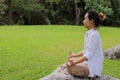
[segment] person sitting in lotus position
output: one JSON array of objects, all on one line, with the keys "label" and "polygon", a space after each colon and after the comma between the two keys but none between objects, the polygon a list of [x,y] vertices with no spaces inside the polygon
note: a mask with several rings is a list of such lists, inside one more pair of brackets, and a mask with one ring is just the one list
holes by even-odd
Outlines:
[{"label": "person sitting in lotus position", "polygon": [[98,30],[97,30],[99,26],[101,23],[101,21],[105,19],[105,15],[102,13],[97,14],[97,12],[93,10],[90,10],[85,14],[83,23],[85,27],[86,29],[87,27],[87,31],[84,37],[84,48],[82,52],[76,53],[77,54],[71,53],[68,57],[68,62],[67,60],[66,64],[68,68],[68,72],[72,75],[74,76],[87,77],[93,77],[93,78],[97,76],[100,77],[102,72],[104,58],[102,50],[102,46],[100,36]]}]

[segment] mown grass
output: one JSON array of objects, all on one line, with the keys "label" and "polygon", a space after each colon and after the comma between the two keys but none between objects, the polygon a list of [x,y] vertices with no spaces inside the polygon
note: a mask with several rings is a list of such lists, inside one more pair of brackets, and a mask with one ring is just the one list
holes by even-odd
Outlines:
[{"label": "mown grass", "polygon": [[[78,52],[78,51],[82,50],[83,47],[84,35],[86,31],[86,29],[81,26],[73,26],[65,25],[57,26],[59,25],[54,25],[48,26],[45,25],[41,26],[1,26],[0,29],[0,80],[37,80],[42,77],[47,75],[53,71],[58,66],[66,61],[66,57],[70,51]],[[120,28],[113,28],[105,27],[101,27],[99,31],[101,35],[103,47],[103,50],[114,46],[118,44],[120,44],[120,38],[119,36],[120,32]],[[103,74],[113,76],[113,77],[120,78],[120,60],[111,60],[105,59],[104,64]]]}]

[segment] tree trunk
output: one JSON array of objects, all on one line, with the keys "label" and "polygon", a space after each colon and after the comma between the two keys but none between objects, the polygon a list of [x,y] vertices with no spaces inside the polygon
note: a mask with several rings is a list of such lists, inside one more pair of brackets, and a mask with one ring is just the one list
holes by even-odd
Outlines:
[{"label": "tree trunk", "polygon": [[119,13],[118,7],[119,9],[119,7],[118,3],[119,5],[118,0],[111,0],[112,6],[112,8],[114,12],[114,17],[117,21]]},{"label": "tree trunk", "polygon": [[77,0],[74,0],[75,8],[75,15],[76,13],[75,18],[75,23],[73,24],[78,25],[79,25],[79,19],[80,13],[80,9],[77,4]]},{"label": "tree trunk", "polygon": [[12,25],[12,8],[11,3],[12,5],[12,0],[8,0],[8,24],[11,25]]}]

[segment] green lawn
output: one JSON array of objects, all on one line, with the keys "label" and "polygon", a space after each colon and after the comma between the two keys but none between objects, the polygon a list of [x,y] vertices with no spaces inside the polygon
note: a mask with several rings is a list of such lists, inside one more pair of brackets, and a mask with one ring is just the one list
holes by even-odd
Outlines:
[{"label": "green lawn", "polygon": [[[66,61],[66,57],[70,51],[72,51],[76,52],[81,51],[83,47],[84,35],[86,31],[86,30],[84,27],[80,26],[74,26],[60,25],[62,26],[54,25],[48,26],[42,25],[44,26],[1,26],[0,29],[0,80],[37,80],[42,77],[47,75],[53,71],[58,66]],[[120,36],[119,38],[120,32],[120,28],[101,27],[99,30],[101,35],[103,47],[103,50],[114,46],[118,44],[120,44]],[[118,78],[120,78],[120,60],[109,60],[105,59],[104,63],[104,67],[103,74],[112,76]]]}]

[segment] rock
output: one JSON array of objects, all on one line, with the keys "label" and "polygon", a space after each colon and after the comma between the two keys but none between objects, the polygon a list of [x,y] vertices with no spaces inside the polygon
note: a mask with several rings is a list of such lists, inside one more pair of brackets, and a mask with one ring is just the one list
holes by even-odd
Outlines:
[{"label": "rock", "polygon": [[103,51],[104,56],[107,57],[108,57],[110,52],[111,52],[112,48],[110,48],[108,49]]},{"label": "rock", "polygon": [[120,45],[118,45],[116,46],[106,50],[103,52],[105,57],[111,59],[120,59]]},{"label": "rock", "polygon": [[[40,80],[93,80],[95,79],[91,79],[85,78],[75,77],[71,75],[68,73],[66,68],[64,69],[61,67],[65,65],[66,64],[63,64],[61,65],[55,70],[50,74],[47,76],[43,78],[39,79]],[[113,78],[109,76],[102,75],[100,78],[94,80],[120,80],[120,79]]]}]

